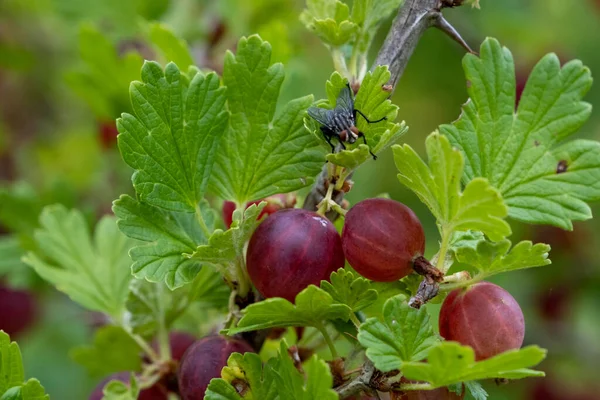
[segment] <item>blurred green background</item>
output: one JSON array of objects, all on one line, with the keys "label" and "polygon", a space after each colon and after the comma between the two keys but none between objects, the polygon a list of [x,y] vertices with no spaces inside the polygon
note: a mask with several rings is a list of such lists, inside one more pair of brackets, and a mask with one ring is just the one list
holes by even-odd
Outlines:
[{"label": "blurred green background", "polygon": [[[128,109],[128,82],[138,77],[142,58],[164,62],[167,56],[151,44],[151,21],[161,21],[189,43],[197,66],[220,70],[225,49],[233,49],[239,37],[257,32],[272,44],[275,60],[284,62],[287,71],[281,102],[312,92],[318,99],[325,96],[325,82],[334,68],[328,50],[299,21],[303,0],[4,0],[0,2],[0,238],[0,296],[20,290],[11,307],[0,307],[0,313],[34,313],[26,329],[15,336],[24,352],[26,375],[39,378],[53,399],[84,399],[99,379],[90,376],[68,356],[72,347],[90,342],[99,317],[80,308],[35,276],[19,259],[24,252],[35,248],[32,238],[42,206],[57,202],[84,210],[91,224],[110,209],[112,200],[131,191],[130,171],[116,150],[114,119]],[[485,385],[492,399],[600,399],[600,267],[595,254],[600,244],[600,220],[577,223],[572,233],[553,228],[525,226],[513,222],[513,241],[525,238],[552,244],[551,266],[498,276],[494,281],[507,288],[521,304],[527,322],[526,344],[537,344],[548,349],[550,354],[540,367],[549,376],[498,386],[492,382]],[[523,85],[532,66],[546,53],[555,51],[563,62],[577,57],[594,72],[600,71],[600,0],[523,0],[481,1],[481,11],[464,7],[446,11],[447,17],[475,49],[486,36],[495,37],[512,51],[517,65],[518,83]],[[401,140],[423,153],[425,137],[440,124],[455,120],[467,95],[461,65],[463,50],[438,30],[429,30],[418,45],[392,100],[401,107],[399,116],[411,129]],[[416,197],[398,183],[390,151],[375,162],[370,162],[354,175],[355,186],[348,197],[351,203],[386,192],[413,208],[426,227],[431,253],[438,239],[433,219]],[[600,139],[600,113],[596,112],[577,136]],[[600,85],[595,85],[585,99],[595,106],[600,104]],[[386,35],[390,21],[380,31],[372,52]],[[437,305],[428,308],[436,316]]]}]

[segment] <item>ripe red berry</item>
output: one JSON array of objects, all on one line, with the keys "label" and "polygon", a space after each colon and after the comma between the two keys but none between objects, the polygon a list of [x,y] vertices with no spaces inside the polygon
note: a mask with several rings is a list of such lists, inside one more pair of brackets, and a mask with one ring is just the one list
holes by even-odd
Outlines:
[{"label": "ripe red berry", "polygon": [[342,233],[342,241],[345,256],[351,266],[359,273],[369,279],[382,282],[394,281],[402,278],[412,272],[412,260],[417,256],[422,256],[425,249],[425,238],[423,229],[420,222],[412,210],[403,204],[393,200],[381,198],[374,198],[362,201],[353,206],[346,215],[345,222]]},{"label": "ripe red berry", "polygon": [[34,297],[29,291],[15,289],[5,286],[0,283],[0,329],[6,332],[9,336],[14,337],[27,330],[35,321],[37,314],[37,305]]},{"label": "ripe red berry", "polygon": [[520,348],[523,342],[525,329],[523,313],[515,299],[504,289],[494,284],[487,282],[481,282],[467,288],[454,290],[446,298],[440,311],[439,322],[440,334],[447,340],[452,340],[470,346],[474,349],[477,360],[483,360],[508,350]]},{"label": "ripe red berry", "polygon": [[[263,209],[257,218],[259,220],[265,215],[270,215],[284,208],[293,208],[296,203],[296,196],[292,192],[287,194],[278,194],[265,198],[265,199],[253,201],[246,204],[246,208],[247,208],[254,204],[258,204],[263,201],[267,201],[267,205]],[[236,207],[234,202],[228,201],[224,201],[222,209],[222,213],[224,222],[227,228],[231,228],[233,213]]]},{"label": "ripe red berry", "polygon": [[328,219],[313,212],[300,209],[286,209],[277,212],[261,223],[252,236],[247,250],[247,267],[251,281],[264,297],[281,297],[293,302],[297,294],[311,284],[319,285],[321,280],[328,280],[331,273],[344,266],[344,258],[340,236],[333,225]]},{"label": "ripe red berry", "polygon": [[[118,373],[112,374],[104,379],[98,384],[90,395],[89,400],[102,400],[104,396],[103,391],[104,386],[111,380],[118,380],[128,384],[130,380],[130,372],[120,372]],[[138,400],[168,400],[168,391],[158,383],[150,388],[140,391],[138,398]]]},{"label": "ripe red berry", "polygon": [[182,400],[192,400],[203,399],[207,387],[211,379],[220,377],[222,368],[227,365],[227,361],[230,355],[235,352],[242,353],[254,351],[246,342],[239,340],[222,336],[210,336],[199,340],[188,349],[182,359],[178,373],[179,389]]}]

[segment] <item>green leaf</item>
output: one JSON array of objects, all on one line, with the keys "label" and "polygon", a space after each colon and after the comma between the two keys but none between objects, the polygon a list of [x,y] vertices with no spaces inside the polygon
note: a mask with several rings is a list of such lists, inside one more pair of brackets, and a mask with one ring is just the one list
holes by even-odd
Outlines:
[{"label": "green leaf", "polygon": [[140,391],[138,385],[137,381],[134,375],[135,374],[131,374],[129,384],[126,383],[119,380],[111,380],[104,386],[103,391],[104,396],[103,396],[102,400],[137,400]]},{"label": "green leaf", "polygon": [[74,210],[69,211],[62,205],[45,206],[40,218],[41,229],[35,232],[35,237],[40,254],[31,252],[23,259],[43,278],[51,283],[59,290],[67,294],[76,302],[89,309],[104,312],[116,320],[119,320],[123,311],[131,275],[128,253],[134,242],[123,235],[118,231],[114,217],[106,216],[97,223],[93,238],[90,235],[88,226],[81,212]]},{"label": "green leaf", "polygon": [[[390,80],[390,73],[387,66],[377,66],[374,71],[367,73],[355,98],[355,108],[361,111],[371,120],[376,120],[386,116],[387,120],[376,123],[370,124],[361,116],[357,115],[357,128],[365,134],[369,146],[357,142],[353,144],[346,144],[347,150],[327,155],[327,160],[335,164],[352,170],[372,158],[369,152],[369,147],[373,153],[378,154],[390,146],[408,130],[404,122],[394,123],[399,108],[389,100],[389,93],[381,88]],[[317,104],[321,108],[331,109],[335,108],[339,91],[346,86],[347,82],[338,72],[334,72],[326,85],[328,101],[320,100]],[[304,122],[307,129],[320,140],[324,149],[330,150],[329,146],[324,139],[318,123],[310,117],[306,115]]]},{"label": "green leaf", "polygon": [[[250,353],[243,354],[234,353],[229,357],[228,366],[224,367],[221,374],[222,378],[211,380],[205,399],[210,400],[237,400],[241,399],[266,400],[284,399],[288,400],[331,400],[338,399],[337,393],[332,389],[333,381],[328,365],[323,361],[314,356],[303,364],[304,374],[300,373],[289,354],[285,340],[281,340],[278,356],[269,360],[263,367],[260,357],[256,354]],[[231,384],[235,379],[236,385],[243,385],[246,389],[242,397]]]},{"label": "green leaf", "polygon": [[0,400],[48,400],[51,398],[46,393],[43,387],[37,379],[31,378],[21,386],[16,386],[9,389],[2,395],[0,396]]},{"label": "green leaf", "polygon": [[463,168],[463,157],[459,151],[451,147],[447,138],[437,133],[432,133],[426,140],[426,148],[429,161],[428,166],[409,145],[393,146],[394,158],[400,173],[398,177],[401,182],[415,193],[428,207],[436,218],[443,235],[447,237],[454,231],[479,230],[495,241],[503,239],[511,233],[510,225],[502,219],[507,216],[507,209],[499,192],[494,188],[484,178],[477,178],[468,183],[461,194],[460,180]]},{"label": "green leaf", "polygon": [[337,400],[340,396],[332,389],[333,383],[333,379],[327,363],[314,355],[302,366],[306,374],[306,378],[299,372],[290,356],[288,355],[285,340],[280,343],[280,351],[279,362],[273,366],[277,390],[281,399],[300,400]]},{"label": "green leaf", "polygon": [[190,257],[191,260],[195,260],[204,264],[210,264],[216,267],[230,280],[236,279],[236,267],[238,262],[244,259],[244,248],[246,243],[249,239],[253,232],[260,223],[258,217],[267,203],[262,201],[259,205],[254,204],[243,211],[239,209],[235,210],[232,218],[233,222],[229,230],[223,231],[219,229],[215,230],[209,239],[208,244],[198,246]]},{"label": "green leaf", "polygon": [[359,327],[358,340],[366,349],[366,355],[374,364],[376,368],[384,372],[402,368],[406,362],[423,360],[426,356],[429,350],[439,339],[434,333],[425,307],[418,310],[408,306],[405,296],[401,295],[390,298],[384,305],[383,315],[384,323],[376,318],[370,318]]},{"label": "green leaf", "polygon": [[221,87],[219,77],[214,73],[203,74],[198,71],[189,82],[174,63],[169,63],[164,70],[155,62],[145,62],[142,68],[142,82],[132,82],[130,89],[131,99],[135,116],[125,113],[117,120],[119,148],[125,162],[135,170],[132,179],[139,201],[168,210],[178,212],[198,212],[198,204],[202,200],[213,166],[216,152],[227,125],[228,115],[225,106],[225,88]]},{"label": "green leaf", "polygon": [[341,319],[347,322],[351,311],[350,307],[343,304],[336,304],[333,299],[328,293],[314,285],[310,285],[296,296],[295,305],[282,298],[271,298],[251,305],[242,310],[243,316],[238,323],[236,328],[229,329],[228,334],[233,335],[243,332],[274,327],[303,326],[313,326],[321,328],[324,320]]},{"label": "green leaf", "polygon": [[[228,365],[224,367],[221,373],[222,379],[212,379],[206,393],[206,400],[228,399],[235,400],[246,398],[247,399],[275,400],[280,398],[275,383],[275,372],[272,367],[273,361],[269,362],[263,367],[261,359],[259,355],[254,353],[244,353],[246,354],[232,353],[228,360]],[[235,379],[237,385],[244,385],[247,389],[242,397],[231,384]]]},{"label": "green leaf", "polygon": [[187,296],[189,302],[198,302],[208,307],[220,309],[227,307],[231,289],[224,281],[222,275],[217,271],[211,268],[202,268],[192,283],[186,287],[188,290]]},{"label": "green leaf", "polygon": [[228,52],[225,59],[223,79],[228,88],[227,95],[228,107],[231,113],[228,130],[219,150],[217,165],[213,173],[212,189],[221,197],[241,204],[279,193],[285,193],[296,190],[311,184],[320,171],[324,161],[324,152],[318,142],[303,126],[303,119],[306,109],[312,104],[312,97],[308,96],[290,101],[275,115],[281,85],[284,79],[284,70],[281,64],[270,65],[271,46],[255,35],[248,38],[241,38],[238,44],[236,54]]},{"label": "green leaf", "polygon": [[12,387],[22,385],[24,380],[24,370],[20,350],[18,344],[15,342],[11,342],[8,334],[1,330],[0,331],[0,394],[2,394]]},{"label": "green leaf", "polygon": [[335,272],[331,273],[330,282],[323,280],[320,288],[329,293],[335,303],[344,304],[351,308],[354,313],[370,305],[377,300],[378,292],[370,287],[370,281],[364,278],[357,276],[351,272],[342,268]]},{"label": "green leaf", "polygon": [[194,65],[194,62],[187,44],[183,39],[179,38],[171,31],[167,25],[158,22],[150,24],[149,33],[151,42],[162,52],[166,61],[175,63],[180,68],[184,70]]},{"label": "green leaf", "polygon": [[338,0],[307,0],[306,5],[307,8],[303,11],[300,17],[301,20],[309,30],[314,32],[326,45],[330,45],[334,47],[339,47],[352,40],[358,31],[358,26],[350,20],[350,15],[349,6]]},{"label": "green leaf", "polygon": [[130,108],[126,89],[132,80],[139,79],[139,72],[143,62],[142,57],[137,53],[129,52],[124,55],[120,55],[115,46],[106,36],[94,27],[88,24],[83,24],[80,29],[79,42],[79,51],[82,61],[82,65],[71,71],[65,76],[66,82],[74,92],[87,103],[98,118],[106,120],[114,119],[121,110]]},{"label": "green leaf", "polygon": [[460,262],[476,267],[479,271],[476,279],[485,279],[492,275],[504,272],[527,268],[547,265],[551,264],[551,260],[548,259],[549,245],[541,243],[533,245],[532,241],[521,241],[511,248],[511,241],[507,239],[497,242],[491,242],[482,238],[476,243],[466,241],[462,241],[463,246],[454,249],[456,259]]},{"label": "green leaf", "polygon": [[158,328],[161,324],[165,325],[165,309],[170,309],[171,304],[162,293],[165,289],[159,287],[162,283],[151,283],[144,280],[134,279],[130,285],[130,290],[126,305],[127,310],[130,314],[127,324],[133,333],[145,337],[152,337],[156,332]]},{"label": "green leaf", "polygon": [[199,204],[199,213],[176,212],[168,211],[139,202],[128,195],[123,195],[113,203],[113,211],[119,219],[117,223],[120,230],[129,237],[139,240],[145,243],[130,250],[130,255],[134,262],[132,266],[133,273],[137,278],[155,282],[164,281],[170,289],[174,289],[192,281],[200,269],[200,264],[185,255],[193,253],[198,245],[206,243],[208,234],[213,231],[216,216],[205,200]]},{"label": "green leaf", "polygon": [[107,325],[97,330],[94,337],[94,343],[91,345],[84,345],[73,348],[70,353],[71,358],[76,362],[85,367],[89,374],[93,376],[102,376],[121,371],[139,371],[141,368],[140,354],[141,350],[135,341],[120,327],[111,325]]},{"label": "green leaf", "polygon": [[224,380],[220,378],[213,378],[207,388],[204,399],[207,400],[238,400],[243,399],[235,388],[231,384]]},{"label": "green leaf", "polygon": [[488,394],[479,382],[475,381],[466,381],[468,382],[464,382],[464,384],[472,397],[476,400],[485,400],[488,398]]},{"label": "green leaf", "polygon": [[32,378],[24,383],[24,371],[20,349],[16,342],[11,342],[9,335],[0,329],[0,400],[48,400],[49,396],[45,394],[45,390],[37,379]]},{"label": "green leaf", "polygon": [[440,131],[449,137],[452,143],[464,153],[466,162],[463,178],[467,183],[480,177],[487,178],[492,186],[498,189],[509,209],[509,216],[522,222],[550,224],[571,231],[572,221],[589,219],[592,215],[587,202],[600,200],[600,142],[586,140],[564,141],[582,126],[591,113],[591,104],[580,101],[592,85],[590,70],[577,60],[566,63],[561,69],[559,58],[554,53],[543,57],[531,73],[516,110],[515,105],[515,75],[513,58],[508,49],[501,47],[497,40],[488,38],[482,44],[479,57],[469,54],[463,60],[466,77],[470,84],[468,91],[470,99],[465,105],[459,119],[451,125],[441,125]]},{"label": "green leaf", "polygon": [[467,346],[462,346],[455,342],[443,342],[431,349],[427,357],[429,362],[405,362],[402,366],[403,374],[409,379],[428,382],[435,387],[447,386],[454,383],[493,378],[500,378],[515,379],[544,376],[544,372],[532,370],[527,368],[537,365],[546,357],[546,351],[536,346],[529,346],[519,350],[513,350],[505,352],[484,361],[475,362],[473,349]]}]

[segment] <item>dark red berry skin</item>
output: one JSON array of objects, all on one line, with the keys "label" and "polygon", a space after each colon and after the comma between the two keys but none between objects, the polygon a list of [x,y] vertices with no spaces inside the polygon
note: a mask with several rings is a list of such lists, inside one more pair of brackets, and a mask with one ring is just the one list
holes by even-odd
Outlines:
[{"label": "dark red berry skin", "polygon": [[38,313],[36,300],[29,291],[13,289],[0,283],[0,330],[4,331],[13,338],[24,332],[33,325]]},{"label": "dark red berry skin", "polygon": [[[171,356],[172,360],[180,361],[186,351],[192,344],[196,342],[197,338],[190,334],[186,332],[178,331],[174,331],[169,333],[169,340]],[[159,347],[158,341],[155,339],[152,343],[152,348],[156,351],[158,351]]]},{"label": "dark red berry skin", "polygon": [[[102,400],[103,396],[103,388],[109,381],[114,380],[118,380],[123,382],[128,383],[130,379],[130,372],[120,372],[111,375],[102,380],[95,388],[91,394],[88,400]],[[167,390],[163,387],[159,385],[155,385],[147,389],[142,390],[139,395],[138,400],[168,400],[168,394]]]},{"label": "dark red berry skin", "polygon": [[211,379],[220,377],[222,368],[227,365],[227,361],[230,355],[235,352],[241,353],[254,352],[250,345],[243,341],[222,336],[210,336],[199,340],[195,343],[187,350],[182,359],[178,373],[179,389],[182,400],[196,400],[203,399],[207,387]]},{"label": "dark red berry skin", "polygon": [[247,268],[251,281],[265,298],[281,297],[293,302],[297,294],[311,284],[319,285],[321,280],[329,280],[330,274],[344,266],[344,258],[340,236],[331,222],[324,217],[310,211],[299,209],[286,209],[277,212],[262,222],[253,234],[249,243],[247,254]]},{"label": "dark red berry skin", "polygon": [[346,215],[342,235],[342,242],[345,256],[350,265],[359,273],[365,277],[374,281],[387,282],[398,280],[406,276],[412,272],[412,261],[414,257],[423,255],[425,248],[425,236],[421,223],[412,210],[403,204],[393,200],[381,198],[375,198],[362,201],[353,206]]},{"label": "dark red berry skin", "polygon": [[458,289],[450,293],[444,301],[440,311],[439,321],[440,335],[447,340],[456,341],[464,345],[471,346],[475,352],[476,360],[483,360],[494,356],[508,350],[520,348],[523,342],[525,329],[524,318],[520,306],[508,292],[499,286],[488,282],[481,282],[464,289]]},{"label": "dark red berry skin", "polygon": [[[256,219],[260,220],[264,216],[273,214],[278,211],[285,208],[293,208],[296,203],[296,196],[292,192],[287,194],[277,194],[264,199],[248,202],[246,205],[247,208],[254,204],[258,204],[263,201],[267,201],[267,205],[263,209]],[[222,209],[222,214],[224,222],[227,228],[231,228],[233,213],[236,207],[234,202],[228,201],[224,201]]]}]

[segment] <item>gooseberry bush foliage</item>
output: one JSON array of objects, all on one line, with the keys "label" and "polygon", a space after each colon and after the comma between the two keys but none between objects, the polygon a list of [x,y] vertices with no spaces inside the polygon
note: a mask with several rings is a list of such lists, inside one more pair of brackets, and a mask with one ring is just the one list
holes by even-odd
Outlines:
[{"label": "gooseberry bush foliage", "polygon": [[[553,53],[542,58],[533,70],[516,108],[514,57],[495,38],[484,39],[477,54],[466,54],[463,61],[469,97],[456,121],[440,127],[425,139],[426,160],[400,139],[408,127],[397,119],[401,112],[390,100],[390,72],[386,65],[367,67],[367,55],[379,24],[401,6],[400,0],[355,0],[352,9],[338,0],[308,0],[300,19],[330,48],[336,70],[325,84],[327,99],[315,100],[311,94],[282,104],[279,100],[286,67],[271,61],[271,45],[256,35],[240,38],[235,51],[226,53],[222,75],[195,67],[187,46],[165,27],[154,26],[153,39],[167,62],[144,61],[139,78],[130,83],[131,108],[117,120],[119,151],[131,169],[135,196],[123,195],[113,203],[114,216],[105,216],[90,233],[82,213],[59,205],[44,208],[35,237],[39,251],[29,253],[24,260],[43,278],[85,308],[105,314],[109,322],[97,330],[93,343],[73,349],[72,357],[95,375],[105,377],[90,399],[305,399],[370,398],[419,398],[426,391],[441,398],[488,397],[479,382],[488,379],[511,380],[545,375],[535,368],[547,352],[534,344],[521,348],[526,325],[520,307],[508,291],[484,280],[496,274],[549,264],[549,245],[527,241],[512,243],[510,220],[572,229],[572,222],[592,218],[588,203],[600,199],[600,143],[570,138],[590,116],[591,106],[581,100],[592,84],[589,70],[577,60],[562,65]],[[392,152],[400,181],[426,205],[438,224],[439,246],[427,249],[419,217],[405,205],[386,198],[366,199],[354,205],[334,201],[333,194],[351,191],[353,173],[365,163],[374,163],[370,153]],[[374,125],[359,117],[354,123],[367,138],[333,154],[307,109],[312,106],[334,109],[340,92],[349,82],[355,91],[354,106],[372,120],[387,118]],[[48,399],[37,379],[25,380],[18,345],[0,332],[0,399]],[[303,197],[292,193],[317,184],[323,167],[326,173],[324,196],[315,209],[301,209]],[[438,326],[429,317],[427,302],[443,302]],[[177,333],[183,319],[205,338]]]}]

